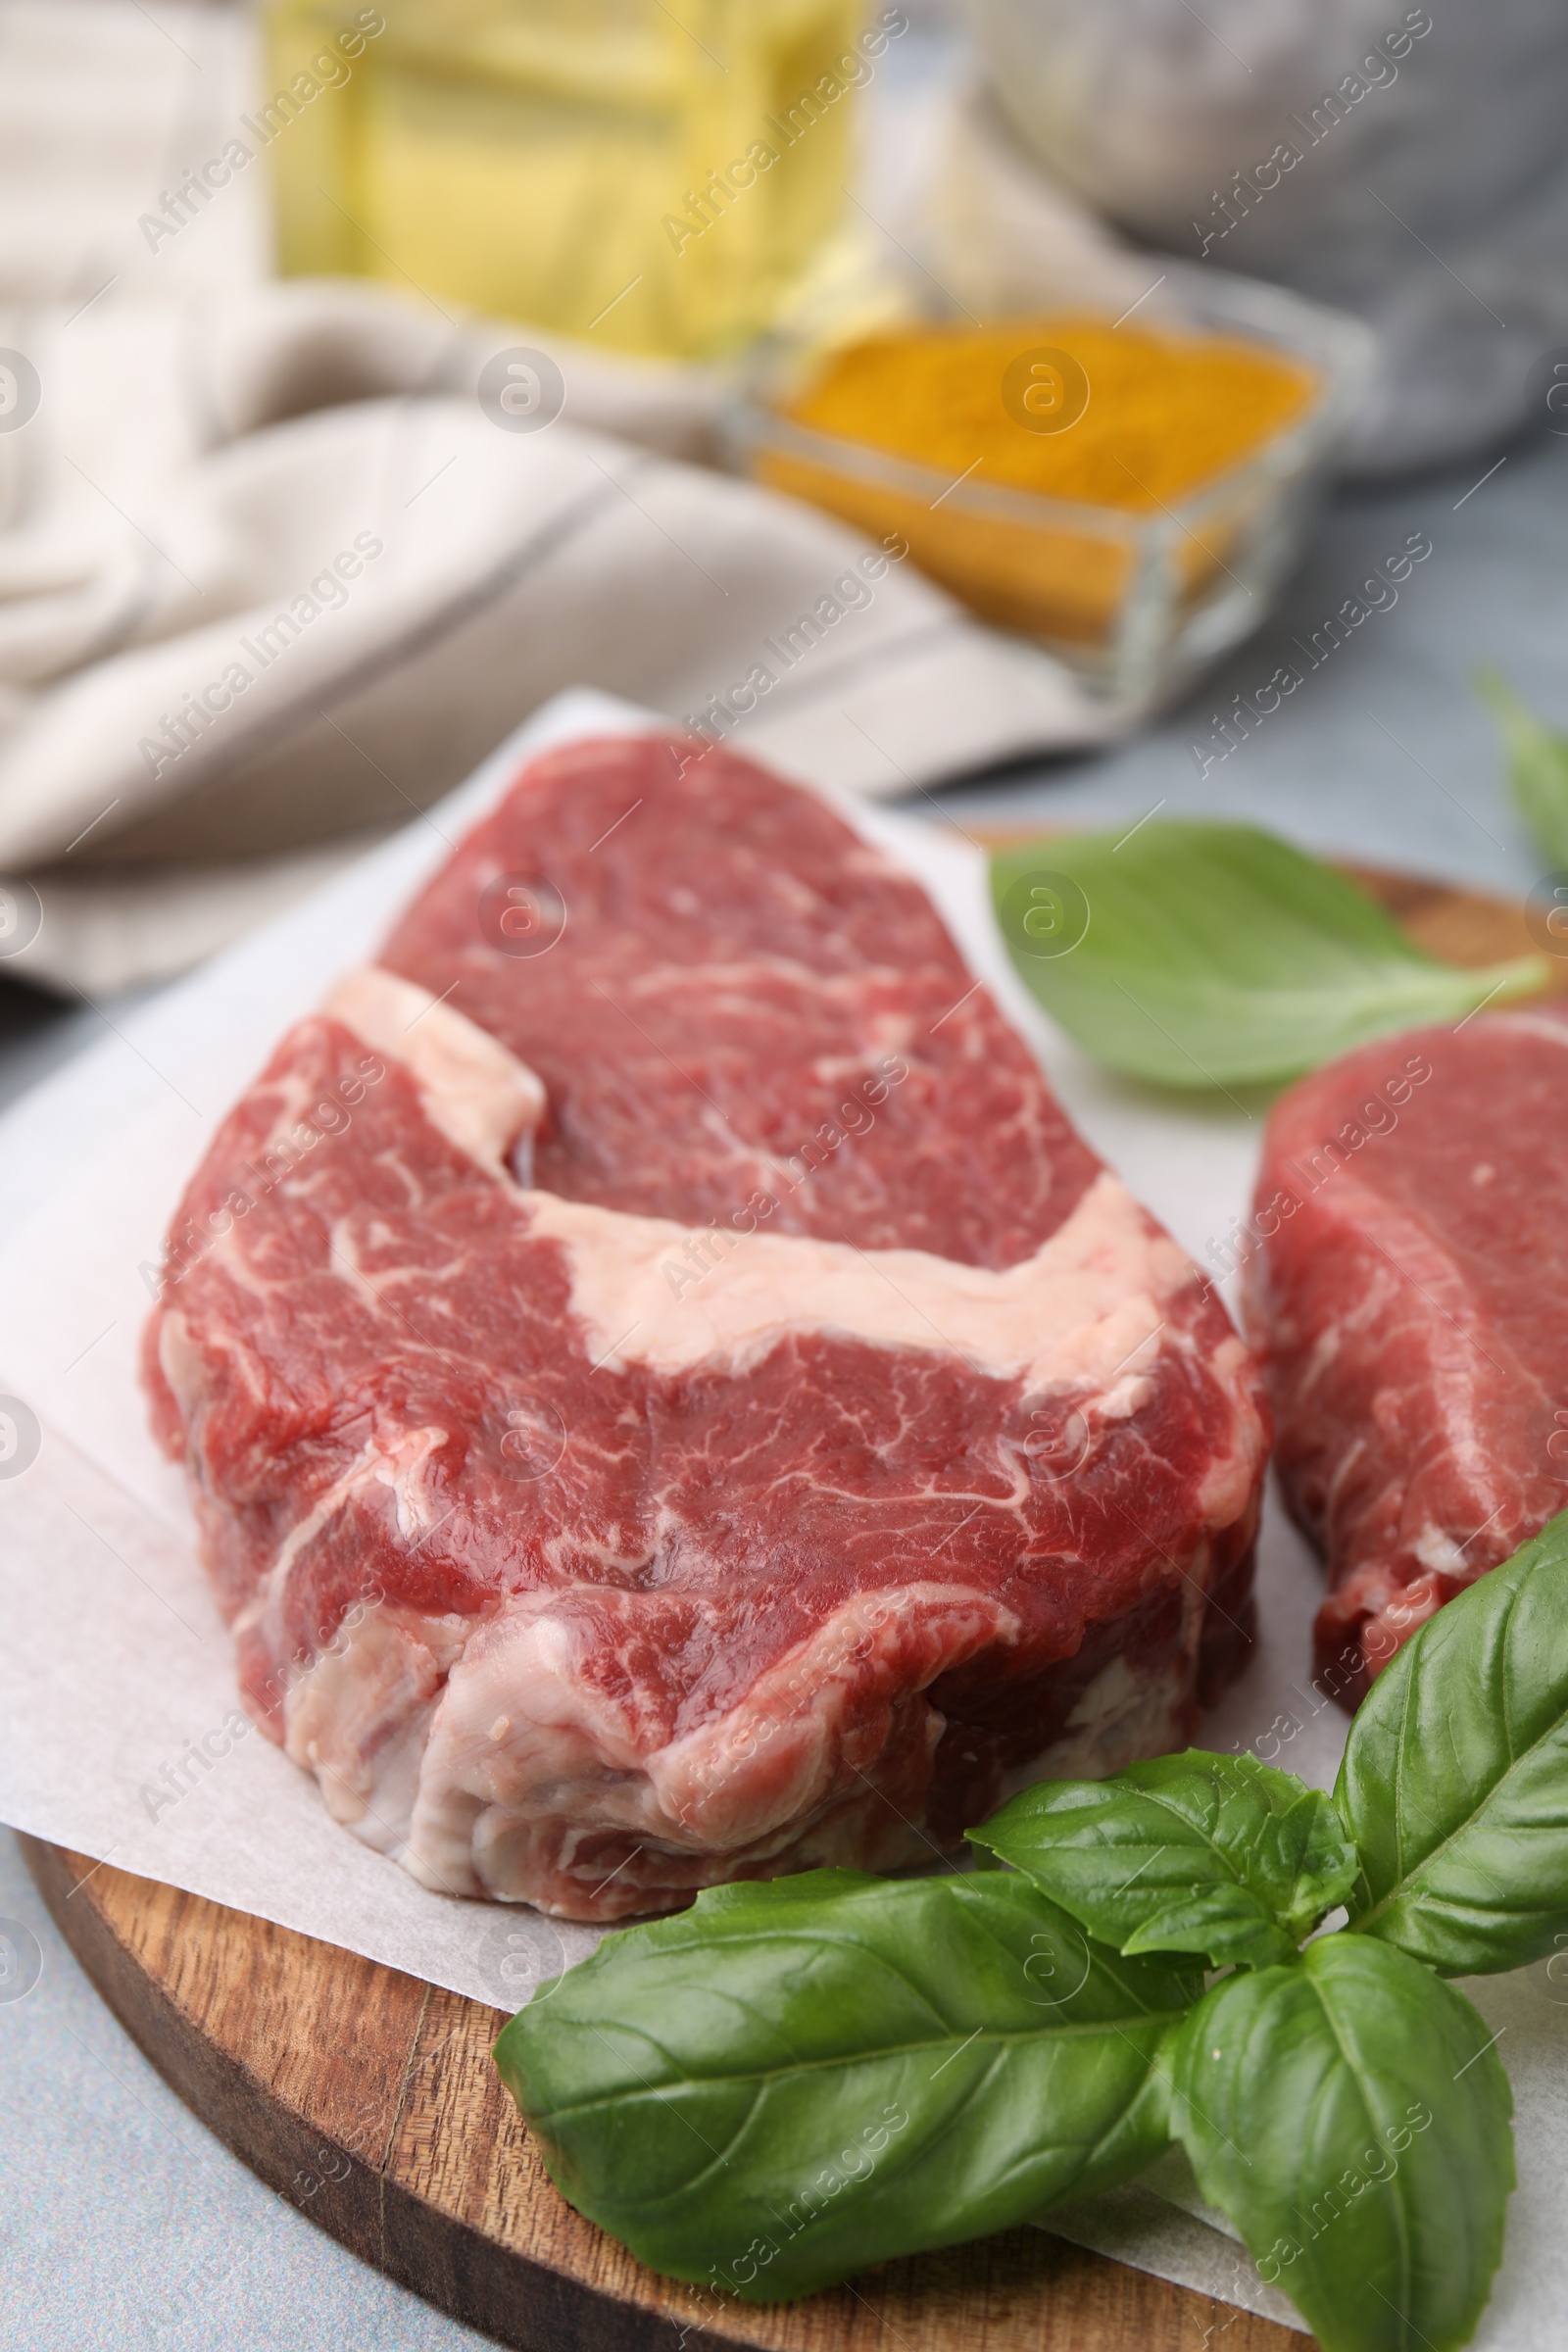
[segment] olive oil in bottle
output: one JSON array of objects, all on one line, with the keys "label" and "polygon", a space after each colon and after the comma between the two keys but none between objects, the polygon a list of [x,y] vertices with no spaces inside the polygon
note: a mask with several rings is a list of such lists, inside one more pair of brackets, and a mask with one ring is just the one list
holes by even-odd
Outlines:
[{"label": "olive oil in bottle", "polygon": [[345,0],[271,0],[266,84],[283,125],[270,144],[283,272],[359,274],[630,351],[698,357],[722,355],[767,328],[818,260],[842,219],[854,86],[867,75],[859,0],[386,0],[358,12]]}]

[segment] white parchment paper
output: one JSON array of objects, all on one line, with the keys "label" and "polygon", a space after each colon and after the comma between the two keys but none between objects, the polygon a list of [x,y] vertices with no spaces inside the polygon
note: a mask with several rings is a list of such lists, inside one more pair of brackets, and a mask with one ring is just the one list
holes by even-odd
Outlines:
[{"label": "white parchment paper", "polygon": [[[199,1567],[180,1479],[152,1446],[134,1368],[166,1220],[212,1131],[292,1020],[315,1004],[337,976],[372,956],[401,906],[509,781],[520,755],[584,733],[650,724],[648,716],[594,694],[564,695],[508,742],[459,793],[287,914],[122,1023],[0,1120],[0,1389],[36,1415],[38,1436],[0,1465],[0,1820],[82,1853],[270,1919],[502,2008],[519,2007],[536,1984],[592,1949],[597,1932],[531,1911],[433,1895],[328,1820],[316,1788],[238,1712],[228,1641]],[[989,915],[984,854],[960,834],[897,812],[853,810],[854,819],[920,874],[970,960],[1041,1052],[1058,1093],[1090,1140],[1203,1264],[1247,1206],[1262,1117],[1225,1100],[1161,1101],[1126,1086],[1083,1058],[1044,1017],[1012,972]],[[1558,2346],[1568,2298],[1568,1983],[1556,1986],[1542,1967],[1466,1986],[1494,2027],[1516,2092],[1520,2186],[1510,2210],[1507,2261],[1477,2343],[1521,2352]],[[1317,1566],[1271,1497],[1260,1549],[1261,1642],[1247,1674],[1203,1728],[1205,1744],[1253,1750],[1326,1787],[1338,1765],[1346,1720],[1310,1688],[1310,1621],[1322,1590]],[[1052,2229],[1146,2269],[1299,2327],[1172,2158],[1145,2184],[1052,2218]]]}]

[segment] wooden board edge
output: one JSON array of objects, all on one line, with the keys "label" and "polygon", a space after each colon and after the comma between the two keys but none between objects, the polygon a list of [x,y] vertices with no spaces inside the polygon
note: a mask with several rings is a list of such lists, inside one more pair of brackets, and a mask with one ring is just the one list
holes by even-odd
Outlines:
[{"label": "wooden board edge", "polygon": [[[771,2327],[763,2337],[716,2332],[708,2320],[611,2291],[488,2236],[365,2160],[364,2149],[302,2113],[211,2034],[118,1930],[114,1913],[127,1891],[150,1884],[18,1832],[24,1860],[57,1928],[113,2014],[191,2112],[282,2199],[363,2260],[461,2322],[520,2352],[757,2352],[760,2341],[782,2342]],[[1022,2262],[1040,2302],[1038,2345],[1061,2352],[1175,2351],[1230,2331],[1238,2352],[1285,2352],[1312,2341],[1259,2316],[1039,2229],[1025,2229],[906,2260],[875,2274],[906,2327],[928,2291],[952,2313],[954,2288],[980,2295],[974,2346],[1019,2342],[993,2296],[1010,2302]],[[875,2330],[875,2343],[908,2341],[882,2300],[843,2289]],[[342,1953],[342,1960],[430,2000],[457,2000],[388,1968]],[[822,2298],[799,2306],[756,2306],[756,2316],[814,2312]],[[177,1898],[240,1923],[246,1916],[197,1897]],[[270,1931],[327,1954],[337,1949],[289,1931]],[[405,2082],[412,2064],[416,2032],[406,2054]],[[813,2345],[831,2340],[809,2327]]]},{"label": "wooden board edge", "polygon": [[[54,1924],[112,2013],[178,2098],[272,2191],[370,2267],[516,2352],[680,2352],[692,2330],[655,2311],[622,2302],[483,2236],[331,2141],[228,2052],[207,2038],[120,1939],[101,1907],[74,1901],[93,1867],[89,1859],[18,1832],[22,1855]],[[321,2179],[337,2155],[344,2163],[332,2195],[305,2202],[289,2192],[300,2178]],[[702,2340],[709,2352],[756,2352],[705,2328]],[[535,2298],[525,2315],[518,2309],[518,2268],[526,2273]]]}]

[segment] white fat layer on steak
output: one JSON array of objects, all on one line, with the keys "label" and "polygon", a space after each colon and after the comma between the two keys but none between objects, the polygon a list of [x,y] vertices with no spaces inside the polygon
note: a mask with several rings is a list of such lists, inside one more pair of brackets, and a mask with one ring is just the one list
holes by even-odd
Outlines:
[{"label": "white fat layer on steak", "polygon": [[535,1073],[485,1031],[421,986],[375,965],[361,968],[339,983],[321,1010],[351,1029],[381,1055],[403,1062],[417,1083],[428,1117],[448,1138],[481,1165],[498,1174],[520,1144],[525,1150],[546,1106],[546,1090]]},{"label": "white fat layer on steak", "polygon": [[[945,1722],[918,1692],[983,1648],[1017,1640],[1017,1619],[1005,1606],[969,1589],[922,1581],[852,1597],[792,1652],[764,1671],[737,1705],[673,1740],[648,1745],[648,1727],[631,1723],[613,1696],[579,1672],[580,1630],[559,1611],[560,1594],[521,1595],[472,1635],[433,1715],[401,1860],[427,1884],[465,1892],[518,1896],[534,1894],[533,1850],[542,1835],[568,1876],[582,1828],[619,1830],[641,1840],[650,1857],[723,1857],[737,1866],[781,1854],[891,1766],[927,1766]],[[379,1642],[363,1663],[368,1686],[402,1666]],[[378,1717],[383,1710],[372,1690],[356,1699],[355,1712]]]},{"label": "white fat layer on steak", "polygon": [[[861,1766],[874,1766],[887,1747],[889,1709],[985,1647],[1017,1641],[1018,1620],[1004,1604],[971,1589],[925,1580],[852,1596],[794,1650],[760,1674],[736,1707],[649,1751],[646,1730],[629,1723],[615,1699],[589,1685],[579,1673],[579,1639],[556,1611],[559,1596],[534,1597],[487,1624],[455,1669],[432,1733],[414,1841],[472,1797],[525,1818],[559,1810],[563,1788],[592,1780],[598,1792],[592,1815],[567,1803],[566,1817],[611,1819],[680,1850],[747,1850],[814,1815]],[[920,1708],[919,1741],[935,1737]],[[602,1788],[607,1766],[620,1779],[617,1788]]]},{"label": "white fat layer on steak", "polygon": [[[665,1376],[701,1369],[743,1375],[790,1336],[824,1334],[889,1349],[956,1352],[981,1374],[1050,1392],[1092,1391],[1100,1416],[1124,1419],[1140,1408],[1166,1321],[1164,1302],[1194,1276],[1191,1261],[1109,1171],[1102,1171],[1062,1225],[1034,1255],[1002,1271],[962,1264],[917,1250],[867,1250],[805,1236],[728,1230],[637,1216],[537,1191],[522,1191],[533,1232],[559,1242],[568,1262],[572,1313],[584,1327],[593,1360],[613,1373],[634,1362]],[[409,1064],[431,1121],[504,1182],[508,1144],[537,1123],[545,1101],[538,1077],[485,1032],[417,986],[371,965],[343,982],[325,1007],[381,1054]]]},{"label": "white fat layer on steak", "polygon": [[737,1375],[751,1369],[787,1336],[822,1333],[889,1349],[956,1352],[978,1373],[1046,1390],[1093,1391],[1101,1413],[1123,1417],[1139,1408],[1166,1321],[1164,1301],[1193,1278],[1191,1262],[1108,1171],[1100,1175],[1059,1229],[1030,1257],[998,1272],[907,1249],[867,1251],[815,1238],[759,1232],[743,1237],[611,1211],[537,1192],[526,1194],[532,1231],[555,1238],[567,1255],[573,1312],[586,1327],[594,1359],[613,1369],[635,1362],[667,1376],[702,1368]]},{"label": "white fat layer on steak", "polygon": [[347,1623],[285,1694],[285,1749],[293,1761],[316,1774],[331,1816],[379,1851],[392,1853],[403,1843],[416,1799],[429,1728],[448,1673],[472,1630],[471,1620],[453,1614],[434,1615],[376,1604]]},{"label": "white fat layer on steak", "polygon": [[[706,1884],[715,1857],[729,1873],[791,1856],[799,1868],[834,1860],[840,1825],[849,1856],[866,1833],[848,1820],[885,1781],[934,1755],[946,1719],[920,1692],[984,1647],[1016,1640],[1018,1623],[1005,1607],[965,1588],[920,1582],[854,1596],[725,1713],[661,1747],[646,1748],[612,1697],[576,1673],[577,1641],[551,1594],[520,1595],[478,1629],[454,1617],[376,1609],[337,1640],[293,1686],[286,1700],[286,1751],[318,1775],[334,1817],[439,1891],[540,1901],[542,1879],[592,1889],[605,1874],[595,1855],[607,1830],[638,1840],[638,1887]],[[1188,1728],[1192,1672],[1208,1575],[1206,1546],[1194,1561],[1180,1651],[1144,1676],[1115,1656],[1081,1693],[1060,1739],[1004,1782],[1004,1794],[1043,1777],[1099,1777],[1180,1742]],[[915,1828],[891,1822],[880,1868],[930,1860],[931,1848]]]}]

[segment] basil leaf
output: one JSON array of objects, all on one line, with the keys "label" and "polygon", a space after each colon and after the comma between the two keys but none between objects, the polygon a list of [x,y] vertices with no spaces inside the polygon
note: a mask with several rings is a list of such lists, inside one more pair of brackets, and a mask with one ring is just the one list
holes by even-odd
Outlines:
[{"label": "basil leaf", "polygon": [[1548,731],[1497,672],[1483,672],[1476,681],[1499,721],[1508,758],[1508,779],[1513,799],[1546,860],[1556,868],[1568,867],[1568,739]]},{"label": "basil leaf", "polygon": [[1431,1617],[1375,1681],[1353,1721],[1336,1787],[1336,1802],[1361,1853],[1363,1880],[1350,1906],[1352,1928],[1386,1939],[1447,1975],[1506,1971],[1544,1955],[1568,1924],[1568,1513],[1562,1513],[1532,1542]]},{"label": "basil leaf", "polygon": [[1134,1765],[1105,1781],[1042,1783],[1024,1790],[969,1838],[1026,1874],[1096,1937],[1125,1954],[1163,1951],[1200,1953],[1213,1966],[1239,1963],[1255,1969],[1295,1958],[1298,1943],[1326,1912],[1347,1899],[1357,1878],[1357,1860],[1329,1796],[1251,1757],[1190,1752]]},{"label": "basil leaf", "polygon": [[1514,2180],[1508,2082],[1485,2025],[1465,1998],[1398,1951],[1342,1933],[1317,1939],[1292,1967],[1228,1978],[1212,1988],[1174,2040],[1172,2116],[1204,2195],[1233,2219],[1265,2278],[1291,2296],[1328,2352],[1446,2352],[1469,2341],[1501,2254],[1506,2201]]},{"label": "basil leaf", "polygon": [[655,2269],[758,2302],[799,2296],[888,2258],[1017,2225],[1056,2199],[1130,2177],[1168,2144],[1165,2081],[1154,2065],[1167,2032],[1202,1988],[1198,1977],[1100,1950],[1024,1881],[1004,1875],[890,1883],[836,1870],[704,1892],[691,1913],[619,1932],[524,2008],[499,2036],[495,2058],[564,2196]]},{"label": "basil leaf", "polygon": [[1540,956],[1467,971],[1429,956],[1360,887],[1276,837],[1244,824],[1151,819],[1129,833],[1068,836],[1001,853],[992,863],[997,914],[1014,963],[1050,1014],[1095,1056],[1123,1073],[1180,1088],[1227,1087],[1288,1079],[1383,1033],[1465,1015],[1490,998],[1500,1004],[1544,987],[1551,966]]}]

